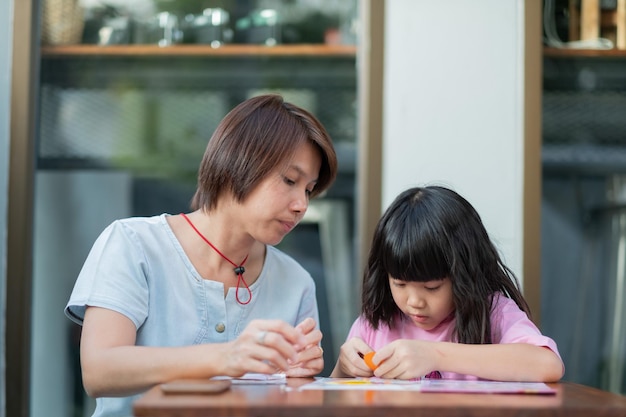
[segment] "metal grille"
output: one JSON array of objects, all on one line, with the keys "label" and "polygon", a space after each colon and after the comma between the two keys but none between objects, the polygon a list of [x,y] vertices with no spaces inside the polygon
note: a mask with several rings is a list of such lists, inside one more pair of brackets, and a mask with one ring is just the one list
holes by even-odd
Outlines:
[{"label": "metal grille", "polygon": [[559,91],[555,92],[546,92],[543,97],[544,108],[543,117],[543,130],[544,144],[582,144],[613,145],[626,146],[626,93],[609,91],[589,92]]},{"label": "metal grille", "polygon": [[619,172],[626,172],[626,91],[624,81],[624,66],[618,60],[598,60],[580,59],[562,60],[555,58],[544,60],[544,84],[542,117],[543,139],[542,157],[544,169],[604,175]]},{"label": "metal grille", "polygon": [[[104,167],[133,169],[159,175],[167,174],[176,176],[194,174],[208,141],[219,122],[235,103],[229,93],[223,90],[160,89],[154,90],[133,88],[123,90],[84,88],[62,88],[43,84],[41,92],[41,130],[38,157],[44,168],[66,168],[71,165],[85,168]],[[246,97],[268,92],[283,94],[285,99],[301,106],[316,114],[337,143],[347,142],[354,143],[356,134],[356,92],[332,89],[327,90],[295,89],[251,89],[244,92]]]}]

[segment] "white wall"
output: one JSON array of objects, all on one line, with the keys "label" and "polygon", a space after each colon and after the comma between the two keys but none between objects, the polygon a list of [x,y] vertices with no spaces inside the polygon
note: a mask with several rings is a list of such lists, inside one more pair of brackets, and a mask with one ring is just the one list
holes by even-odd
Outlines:
[{"label": "white wall", "polygon": [[505,261],[522,280],[523,129],[524,11],[523,0],[450,0],[442,1],[420,0],[387,0],[385,14],[384,120],[383,135],[383,209],[387,207],[399,192],[411,186],[435,183],[451,187],[468,199],[479,212],[492,238],[502,253]]}]

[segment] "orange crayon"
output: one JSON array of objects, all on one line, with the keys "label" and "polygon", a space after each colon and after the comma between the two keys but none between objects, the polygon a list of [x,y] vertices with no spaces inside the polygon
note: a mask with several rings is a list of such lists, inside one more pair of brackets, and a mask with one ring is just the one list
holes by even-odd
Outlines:
[{"label": "orange crayon", "polygon": [[372,351],[363,355],[363,359],[367,366],[373,371],[375,371],[378,366],[374,363],[372,359],[376,352]]}]

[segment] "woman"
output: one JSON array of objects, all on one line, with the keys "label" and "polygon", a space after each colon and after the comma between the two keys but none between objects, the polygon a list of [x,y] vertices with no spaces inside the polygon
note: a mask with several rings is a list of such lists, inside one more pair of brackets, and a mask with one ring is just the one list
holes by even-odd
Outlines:
[{"label": "woman", "polygon": [[337,167],[336,156],[329,134],[313,115],[275,95],[264,95],[249,99],[237,106],[221,121],[209,142],[199,169],[197,190],[193,199],[191,213],[119,220],[112,223],[96,241],[83,267],[65,311],[70,318],[82,325],[81,362],[84,386],[88,394],[98,398],[95,416],[131,415],[132,396],[154,385],[178,378],[207,378],[220,375],[237,377],[247,373],[285,372],[287,376],[312,376],[324,369],[314,282],[309,274],[291,258],[274,248],[302,219],[312,198],[326,190],[335,179]]}]

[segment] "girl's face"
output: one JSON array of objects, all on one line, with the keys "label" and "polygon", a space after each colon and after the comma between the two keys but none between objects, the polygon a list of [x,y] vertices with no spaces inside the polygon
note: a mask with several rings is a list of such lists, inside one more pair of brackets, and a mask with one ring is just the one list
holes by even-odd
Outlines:
[{"label": "girl's face", "polygon": [[424,282],[411,282],[399,280],[389,276],[389,284],[394,301],[399,308],[416,326],[426,330],[431,330],[435,328],[451,314],[454,310],[454,306],[452,292],[452,285],[449,278]]},{"label": "girl's face", "polygon": [[247,197],[244,202],[233,207],[235,219],[232,224],[241,224],[249,235],[256,240],[269,245],[276,245],[296,226],[303,217],[309,205],[309,196],[316,184],[321,166],[321,156],[319,151],[312,143],[308,142],[299,147],[286,167],[278,167],[263,180]]}]

